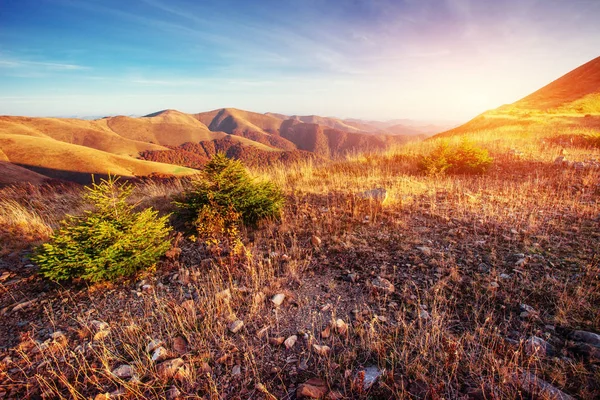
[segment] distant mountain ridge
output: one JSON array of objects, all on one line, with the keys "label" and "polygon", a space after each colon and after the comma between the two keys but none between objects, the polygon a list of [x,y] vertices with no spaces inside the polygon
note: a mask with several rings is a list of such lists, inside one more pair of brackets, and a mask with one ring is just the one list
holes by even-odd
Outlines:
[{"label": "distant mountain ridge", "polygon": [[[45,177],[87,182],[91,174],[104,175],[108,173],[130,177],[153,174],[170,175],[192,174],[212,155],[216,151],[224,151],[229,155],[251,163],[266,162],[287,162],[303,158],[332,158],[352,151],[381,150],[391,145],[422,138],[426,135],[414,132],[404,135],[363,131],[365,126],[324,117],[289,117],[279,114],[263,114],[231,108],[225,108],[206,112],[191,114],[169,109],[160,111],[141,117],[113,116],[94,120],[0,116],[0,157],[4,164],[0,168],[5,174],[22,178],[4,179],[9,182],[25,180],[38,182]],[[27,174],[23,169],[37,174]]]}]

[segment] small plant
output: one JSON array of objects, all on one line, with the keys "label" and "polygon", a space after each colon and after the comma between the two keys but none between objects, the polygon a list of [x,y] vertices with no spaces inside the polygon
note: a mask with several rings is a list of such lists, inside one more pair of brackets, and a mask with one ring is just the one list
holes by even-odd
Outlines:
[{"label": "small plant", "polygon": [[452,147],[445,141],[439,143],[435,149],[430,153],[422,158],[419,164],[420,169],[429,175],[435,175],[447,173],[458,174],[478,174],[485,173],[491,165],[493,160],[486,149],[480,148],[465,138],[463,138],[458,146]]},{"label": "small plant", "polygon": [[213,157],[202,172],[201,178],[195,181],[191,190],[183,194],[182,201],[175,203],[189,214],[189,218],[199,230],[201,234],[207,230],[211,220],[215,221],[219,218],[224,219],[223,229],[230,230],[239,222],[247,225],[254,226],[262,220],[277,217],[281,212],[284,202],[283,193],[272,182],[264,181],[256,181],[246,170],[240,161],[229,159],[223,154],[219,153]]},{"label": "small plant", "polygon": [[49,242],[38,247],[33,259],[40,267],[40,271],[45,277],[58,281],[79,277],[92,282],[111,280],[131,274],[156,262],[171,247],[168,238],[171,229],[167,224],[168,216],[158,217],[157,212],[149,208],[139,212],[134,211],[134,206],[126,202],[133,189],[130,184],[118,184],[116,179],[110,177],[98,184],[94,183],[85,195],[85,200],[93,205],[94,209],[78,217],[70,216],[62,223],[62,227],[55,232]]}]

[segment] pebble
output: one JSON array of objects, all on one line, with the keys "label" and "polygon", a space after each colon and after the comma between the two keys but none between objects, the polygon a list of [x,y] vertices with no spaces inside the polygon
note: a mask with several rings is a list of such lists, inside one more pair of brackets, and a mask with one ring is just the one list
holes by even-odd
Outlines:
[{"label": "pebble", "polygon": [[239,320],[236,320],[229,325],[229,328],[230,332],[235,333],[239,332],[242,328],[244,325],[243,321]]},{"label": "pebble", "polygon": [[296,335],[293,335],[285,339],[284,344],[287,349],[291,349],[295,344],[296,343],[298,338]]},{"label": "pebble", "polygon": [[321,245],[322,241],[318,236],[314,235],[311,238],[311,244],[316,247],[319,247]]},{"label": "pebble", "polygon": [[328,387],[325,381],[319,378],[312,378],[307,381],[299,386],[296,391],[296,397],[302,399],[302,398],[317,399],[322,399],[326,395],[328,391]]},{"label": "pebble", "polygon": [[281,293],[279,293],[272,297],[271,301],[275,306],[279,306],[282,304],[285,299],[285,294]]},{"label": "pebble", "polygon": [[376,291],[381,293],[390,294],[394,292],[395,291],[395,287],[394,286],[390,281],[386,279],[381,277],[377,277],[372,281],[372,285],[375,289]]},{"label": "pebble", "polygon": [[331,350],[330,346],[313,344],[313,348],[318,355],[325,356],[329,354]]},{"label": "pebble", "polygon": [[165,361],[157,365],[157,371],[160,376],[166,379],[169,379],[173,377],[184,363],[184,361],[181,357]]},{"label": "pebble", "polygon": [[132,366],[127,364],[123,364],[115,368],[112,372],[112,374],[118,378],[123,379],[127,379],[133,377],[134,373],[134,370]]},{"label": "pebble", "polygon": [[363,384],[363,390],[369,390],[377,380],[382,374],[382,371],[376,366],[369,366],[359,372],[360,375],[363,376],[362,382]]},{"label": "pebble", "polygon": [[167,349],[161,346],[158,346],[153,352],[152,357],[152,361],[157,362],[163,361],[169,357],[169,353]]}]

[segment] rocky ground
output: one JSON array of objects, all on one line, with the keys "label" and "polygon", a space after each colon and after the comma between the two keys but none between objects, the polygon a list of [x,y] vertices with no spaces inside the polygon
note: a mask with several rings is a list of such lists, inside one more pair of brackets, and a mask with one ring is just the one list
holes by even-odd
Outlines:
[{"label": "rocky ground", "polygon": [[82,282],[57,285],[41,279],[24,252],[4,257],[0,269],[0,398],[255,398],[278,399],[309,398],[366,398],[495,399],[514,398],[591,399],[600,397],[600,215],[597,189],[584,179],[575,184],[548,189],[574,196],[587,204],[585,211],[569,208],[565,202],[539,202],[538,207],[525,210],[512,207],[501,219],[488,211],[504,201],[498,193],[468,191],[462,189],[438,190],[409,204],[389,206],[348,193],[312,194],[297,192],[289,197],[283,220],[242,234],[247,248],[244,254],[232,254],[226,246],[212,246],[180,237],[166,259],[150,270],[118,283],[89,286]]}]

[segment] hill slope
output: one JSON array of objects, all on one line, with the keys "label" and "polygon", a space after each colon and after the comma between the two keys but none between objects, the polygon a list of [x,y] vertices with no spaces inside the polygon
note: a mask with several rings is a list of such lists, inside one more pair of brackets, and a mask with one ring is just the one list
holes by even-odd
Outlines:
[{"label": "hill slope", "polygon": [[4,134],[0,134],[0,148],[11,163],[34,171],[50,177],[69,180],[84,183],[89,182],[91,174],[105,175],[110,174],[129,177],[149,175],[155,173],[170,175],[176,174],[180,175],[193,174],[195,170],[172,165],[134,159],[130,157],[112,154],[91,148],[62,142],[49,138]]},{"label": "hill slope", "polygon": [[518,133],[525,136],[534,135],[538,136],[575,135],[592,133],[600,130],[600,56],[568,73],[528,96],[511,104],[501,106],[496,109],[487,111],[461,126],[442,133],[434,137],[447,137],[467,134],[482,133],[498,138],[509,133]]}]

